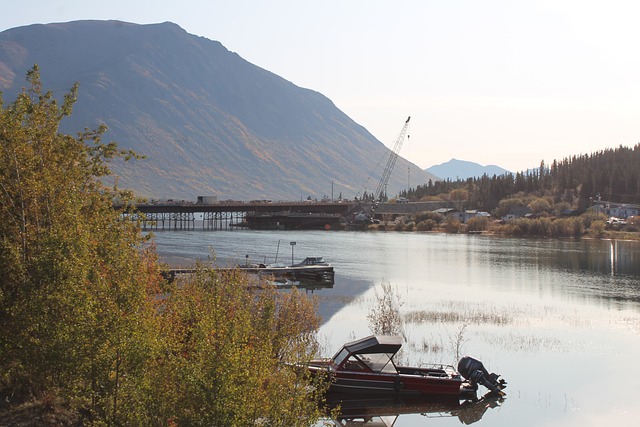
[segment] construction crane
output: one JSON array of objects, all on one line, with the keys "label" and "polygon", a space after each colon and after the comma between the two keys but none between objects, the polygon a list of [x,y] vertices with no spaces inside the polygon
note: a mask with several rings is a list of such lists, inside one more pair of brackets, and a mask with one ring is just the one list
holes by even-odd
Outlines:
[{"label": "construction crane", "polygon": [[386,200],[386,193],[387,185],[396,162],[401,148],[405,138],[409,139],[408,130],[410,118],[409,115],[395,143],[375,192],[372,194],[373,200],[369,202],[363,200],[363,204],[355,208],[361,212],[354,216],[354,222],[363,223],[372,222],[375,209],[378,203]]},{"label": "construction crane", "polygon": [[383,201],[386,197],[386,188],[393,169],[397,160],[401,148],[404,141],[405,137],[409,138],[408,131],[410,115],[405,122],[400,134],[396,140],[392,151],[390,155],[375,193],[374,194],[378,201]]}]

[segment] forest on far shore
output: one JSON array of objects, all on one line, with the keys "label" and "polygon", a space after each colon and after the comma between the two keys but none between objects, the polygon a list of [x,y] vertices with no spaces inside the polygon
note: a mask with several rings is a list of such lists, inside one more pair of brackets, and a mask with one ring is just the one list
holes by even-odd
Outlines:
[{"label": "forest on far shore", "polygon": [[[599,201],[616,204],[640,204],[640,143],[631,148],[622,146],[585,155],[575,156],[546,165],[543,160],[538,169],[521,172],[456,180],[432,181],[400,193],[398,197],[413,201],[447,201],[459,211],[474,210],[490,213],[490,217],[478,216],[467,219],[464,223],[446,215],[435,212],[424,212],[373,225],[369,228],[403,231],[438,231],[452,233],[488,233],[498,235],[542,237],[578,237],[583,236],[634,239],[639,239],[640,218],[636,216],[615,221],[593,207]],[[508,221],[504,217],[515,209],[526,210],[527,215]]]},{"label": "forest on far shore", "polygon": [[580,213],[585,212],[596,199],[606,200],[610,202],[636,204],[640,202],[640,143],[631,148],[622,146],[612,149],[607,149],[590,154],[572,156],[559,161],[555,160],[548,166],[543,160],[538,169],[515,173],[509,173],[458,180],[432,181],[400,193],[398,197],[403,197],[413,201],[448,200],[459,204],[466,209],[476,209],[488,212],[495,216],[502,200],[518,197],[524,195],[550,198],[553,205],[562,209],[574,209]]}]

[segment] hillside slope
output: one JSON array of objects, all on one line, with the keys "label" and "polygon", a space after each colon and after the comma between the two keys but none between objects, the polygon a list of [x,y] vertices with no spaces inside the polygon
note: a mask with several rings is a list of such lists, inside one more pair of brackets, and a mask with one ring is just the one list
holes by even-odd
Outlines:
[{"label": "hillside slope", "polygon": [[[122,148],[131,148],[148,157],[132,164],[113,166],[122,187],[129,188],[146,197],[192,199],[197,195],[216,195],[221,198],[250,199],[258,198],[293,199],[330,195],[333,182],[335,196],[352,197],[375,188],[389,153],[388,149],[366,130],[348,117],[322,94],[302,88],[246,61],[217,42],[191,35],[173,23],[140,25],[114,21],[77,21],[68,23],[27,26],[0,32],[0,87],[5,103],[11,102],[25,84],[26,71],[36,63],[40,66],[44,87],[61,97],[76,81],[80,83],[80,93],[72,117],[63,123],[65,132],[74,132],[104,123],[109,129],[106,139],[117,141]],[[406,172],[410,164],[400,157],[388,187],[388,193],[391,197],[407,185]],[[432,175],[411,164],[412,182],[426,182]],[[398,117],[399,132],[406,117]]]}]

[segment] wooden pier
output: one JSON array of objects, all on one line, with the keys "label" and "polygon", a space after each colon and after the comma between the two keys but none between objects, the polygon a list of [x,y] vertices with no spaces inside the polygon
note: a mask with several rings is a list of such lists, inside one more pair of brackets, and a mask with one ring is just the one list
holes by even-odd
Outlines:
[{"label": "wooden pier", "polygon": [[[226,271],[237,270],[260,277],[270,279],[274,279],[263,283],[282,289],[289,289],[294,287],[307,290],[312,292],[319,289],[332,288],[334,285],[334,271],[332,266],[312,266],[304,268],[292,268],[278,269],[242,267],[214,267],[219,271]],[[175,268],[166,270],[161,273],[167,281],[172,282],[182,276],[194,274],[196,270],[195,268]]]},{"label": "wooden pier", "polygon": [[339,218],[347,213],[352,206],[348,203],[324,202],[225,202],[210,204],[170,201],[172,202],[143,204],[137,205],[134,213],[124,214],[127,218],[140,221],[144,231],[191,231],[198,230],[209,231],[233,229],[238,226],[247,226],[247,216],[263,215],[267,217],[271,214],[284,215],[288,214],[296,218],[295,229],[304,229],[306,224],[300,220],[306,216],[309,220],[308,228],[318,228],[317,218],[325,216],[333,227]]}]

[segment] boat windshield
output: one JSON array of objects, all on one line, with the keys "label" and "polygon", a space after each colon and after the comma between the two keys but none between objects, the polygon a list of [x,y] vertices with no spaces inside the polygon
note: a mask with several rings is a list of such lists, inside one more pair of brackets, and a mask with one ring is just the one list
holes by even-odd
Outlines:
[{"label": "boat windshield", "polygon": [[334,356],[333,360],[336,365],[339,366],[350,353],[346,348],[342,348],[340,352]]},{"label": "boat windshield", "polygon": [[357,354],[358,358],[368,365],[370,369],[374,372],[393,373],[397,373],[397,370],[395,366],[392,361],[392,357],[394,356],[394,353],[374,353],[370,354]]}]

